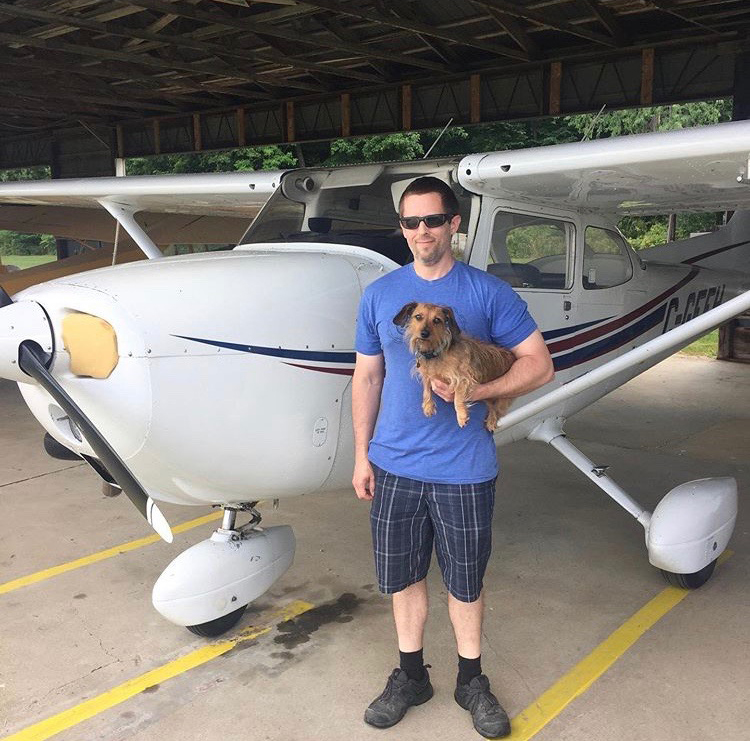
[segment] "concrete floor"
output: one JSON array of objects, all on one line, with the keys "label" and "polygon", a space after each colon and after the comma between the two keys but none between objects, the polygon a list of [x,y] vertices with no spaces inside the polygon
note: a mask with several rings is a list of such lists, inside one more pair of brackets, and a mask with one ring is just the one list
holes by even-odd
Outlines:
[{"label": "concrete floor", "polygon": [[[247,612],[239,627],[268,622],[275,608],[299,598],[317,606],[291,630],[285,625],[57,734],[59,740],[210,741],[231,736],[256,740],[347,739],[448,740],[476,738],[467,714],[454,703],[455,654],[442,586],[435,567],[430,575],[432,602],[425,652],[435,687],[435,699],[409,713],[396,728],[381,732],[363,725],[361,714],[397,661],[389,604],[375,589],[366,506],[349,493],[294,500],[265,511],[264,525],[291,523],[298,539],[296,562],[287,574]],[[734,554],[702,589],[691,593],[631,647],[607,672],[533,737],[541,741],[744,741],[750,708],[750,598],[747,588],[750,565],[750,459],[750,367],[676,356],[608,397],[568,423],[568,435],[597,463],[610,465],[610,475],[649,509],[677,483],[706,476],[734,475],[741,485],[740,516],[731,546]],[[501,451],[503,471],[498,490],[494,551],[485,583],[487,606],[483,666],[511,717],[519,713],[666,586],[646,558],[641,527],[553,451],[537,443],[520,443]],[[0,595],[0,737],[13,734],[200,647],[206,642],[164,621],[150,606],[150,590],[162,569],[177,553],[211,533],[208,523],[176,537],[174,544],[154,544]],[[106,500],[95,477],[85,466],[48,459],[41,447],[42,432],[25,408],[14,385],[0,381],[0,584],[150,534],[124,497]],[[173,525],[208,512],[166,506],[165,514]]]}]

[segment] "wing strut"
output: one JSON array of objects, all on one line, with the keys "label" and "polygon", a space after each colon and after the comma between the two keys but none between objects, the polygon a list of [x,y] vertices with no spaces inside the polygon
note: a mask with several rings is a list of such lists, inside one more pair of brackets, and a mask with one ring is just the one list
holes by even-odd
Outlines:
[{"label": "wing strut", "polygon": [[106,198],[98,199],[99,204],[109,212],[116,220],[129,234],[149,259],[155,259],[162,258],[163,254],[147,234],[136,221],[134,209]]},{"label": "wing strut", "polygon": [[605,381],[622,372],[642,364],[642,372],[652,366],[654,357],[669,351],[675,351],[723,323],[750,309],[750,289],[738,296],[618,357],[539,397],[510,412],[501,419],[496,432],[500,432],[536,416],[542,418],[541,414],[588,389]]}]

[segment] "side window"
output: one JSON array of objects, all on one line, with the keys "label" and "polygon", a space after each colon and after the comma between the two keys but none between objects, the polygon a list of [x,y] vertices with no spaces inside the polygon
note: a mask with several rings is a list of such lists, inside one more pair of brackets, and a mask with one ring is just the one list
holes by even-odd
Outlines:
[{"label": "side window", "polygon": [[585,289],[592,290],[613,287],[627,282],[633,276],[633,267],[625,244],[621,237],[615,232],[601,228],[588,226],[585,232],[585,238],[583,268],[583,285]]},{"label": "side window", "polygon": [[487,271],[501,278],[514,287],[553,289],[565,289],[572,285],[572,249],[574,233],[572,224],[558,220],[501,211],[495,215],[492,232],[489,261]]}]

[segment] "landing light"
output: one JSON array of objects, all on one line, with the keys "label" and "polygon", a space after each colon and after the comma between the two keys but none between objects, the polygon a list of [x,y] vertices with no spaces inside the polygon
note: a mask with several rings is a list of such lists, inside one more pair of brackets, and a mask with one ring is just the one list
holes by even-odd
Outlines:
[{"label": "landing light", "polygon": [[63,343],[70,356],[72,373],[78,376],[102,379],[108,378],[117,365],[119,360],[116,334],[112,326],[101,318],[83,313],[71,313],[64,318],[62,324]]}]

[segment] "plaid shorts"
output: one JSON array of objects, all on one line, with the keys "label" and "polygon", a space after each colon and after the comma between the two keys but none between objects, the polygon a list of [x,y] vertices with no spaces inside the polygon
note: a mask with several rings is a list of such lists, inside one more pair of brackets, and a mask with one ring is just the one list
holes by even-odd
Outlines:
[{"label": "plaid shorts", "polygon": [[492,521],[496,479],[476,484],[430,484],[394,475],[373,465],[376,481],[370,516],[376,569],[380,591],[386,594],[397,592],[425,578],[429,569],[434,541],[438,561],[446,588],[459,601],[472,602],[478,599],[482,590],[483,578],[491,551]]}]

